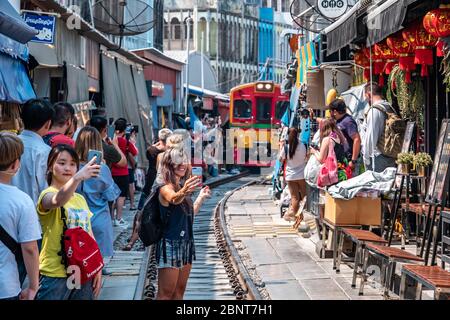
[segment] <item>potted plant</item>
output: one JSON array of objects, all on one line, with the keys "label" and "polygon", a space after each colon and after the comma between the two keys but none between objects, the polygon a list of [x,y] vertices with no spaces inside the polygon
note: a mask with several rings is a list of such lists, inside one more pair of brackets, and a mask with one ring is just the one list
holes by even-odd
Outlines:
[{"label": "potted plant", "polygon": [[425,176],[425,168],[431,165],[433,161],[431,157],[428,153],[420,152],[416,154],[414,158],[414,164],[418,175],[422,177]]},{"label": "potted plant", "polygon": [[397,159],[397,165],[398,163],[401,167],[401,173],[405,174],[409,174],[410,168],[411,166],[414,162],[414,155],[411,151],[410,153],[399,153]]}]

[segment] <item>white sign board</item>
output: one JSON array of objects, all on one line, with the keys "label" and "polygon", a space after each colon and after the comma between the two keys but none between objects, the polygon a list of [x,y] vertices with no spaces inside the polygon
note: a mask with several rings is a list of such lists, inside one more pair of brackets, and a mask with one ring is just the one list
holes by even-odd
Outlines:
[{"label": "white sign board", "polygon": [[347,10],[348,6],[348,0],[318,0],[318,8],[320,12],[323,16],[327,18],[334,19],[341,17]]}]

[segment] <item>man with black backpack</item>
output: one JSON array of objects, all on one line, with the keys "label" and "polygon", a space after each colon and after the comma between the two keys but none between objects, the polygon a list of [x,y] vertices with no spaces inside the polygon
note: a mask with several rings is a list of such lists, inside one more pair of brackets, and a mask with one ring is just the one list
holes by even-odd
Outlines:
[{"label": "man with black backpack", "polygon": [[[33,300],[38,290],[39,282],[39,254],[37,240],[41,239],[41,231],[35,205],[30,197],[26,193],[11,185],[11,180],[20,168],[20,158],[24,150],[24,146],[21,140],[13,133],[1,132],[0,137],[0,171],[0,283],[0,300]],[[27,273],[29,278],[29,287],[22,291],[21,286]]]},{"label": "man with black backpack", "polygon": [[402,143],[406,127],[406,121],[402,120],[400,116],[390,103],[383,99],[382,90],[376,83],[368,83],[365,87],[365,96],[370,106],[368,110],[365,114],[365,133],[363,141],[363,155],[364,163],[367,169],[377,172],[381,172],[388,167],[396,167],[396,162],[397,154],[401,152]]}]

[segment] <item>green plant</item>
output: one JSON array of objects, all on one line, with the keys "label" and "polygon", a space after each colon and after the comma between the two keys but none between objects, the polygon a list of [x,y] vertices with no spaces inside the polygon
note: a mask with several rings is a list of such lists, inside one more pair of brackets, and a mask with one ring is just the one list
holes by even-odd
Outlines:
[{"label": "green plant", "polygon": [[427,167],[433,163],[431,156],[428,153],[420,152],[416,154],[414,158],[414,164],[417,166]]},{"label": "green plant", "polygon": [[399,153],[397,157],[397,164],[413,164],[414,162],[414,154],[411,152],[407,153]]},{"label": "green plant", "polygon": [[411,120],[416,122],[421,130],[423,129],[424,119],[424,114],[425,92],[423,87],[422,80],[418,77],[412,77],[412,83],[407,85],[405,78],[405,72],[401,70],[397,64],[393,68],[389,76],[386,94],[387,99],[392,105],[396,102],[400,110],[402,118]]}]

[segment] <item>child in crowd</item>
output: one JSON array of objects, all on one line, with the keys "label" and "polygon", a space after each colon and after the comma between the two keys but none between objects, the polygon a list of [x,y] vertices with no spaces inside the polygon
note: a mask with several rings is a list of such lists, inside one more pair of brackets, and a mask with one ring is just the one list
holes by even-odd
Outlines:
[{"label": "child in crowd", "polygon": [[40,288],[37,295],[37,300],[91,300],[99,295],[101,286],[101,272],[97,273],[94,279],[82,285],[80,289],[72,289],[67,284],[67,273],[66,266],[62,263],[61,250],[61,238],[63,231],[63,222],[61,218],[62,211],[60,207],[64,207],[68,229],[81,227],[93,237],[91,222],[92,214],[85,199],[82,195],[74,193],[80,183],[93,177],[98,177],[102,168],[95,163],[95,157],[78,171],[80,162],[76,151],[68,145],[58,145],[50,152],[48,160],[47,179],[49,187],[42,192],[38,200],[37,209],[42,228],[43,236],[42,246],[39,259],[41,276],[40,283]]}]

